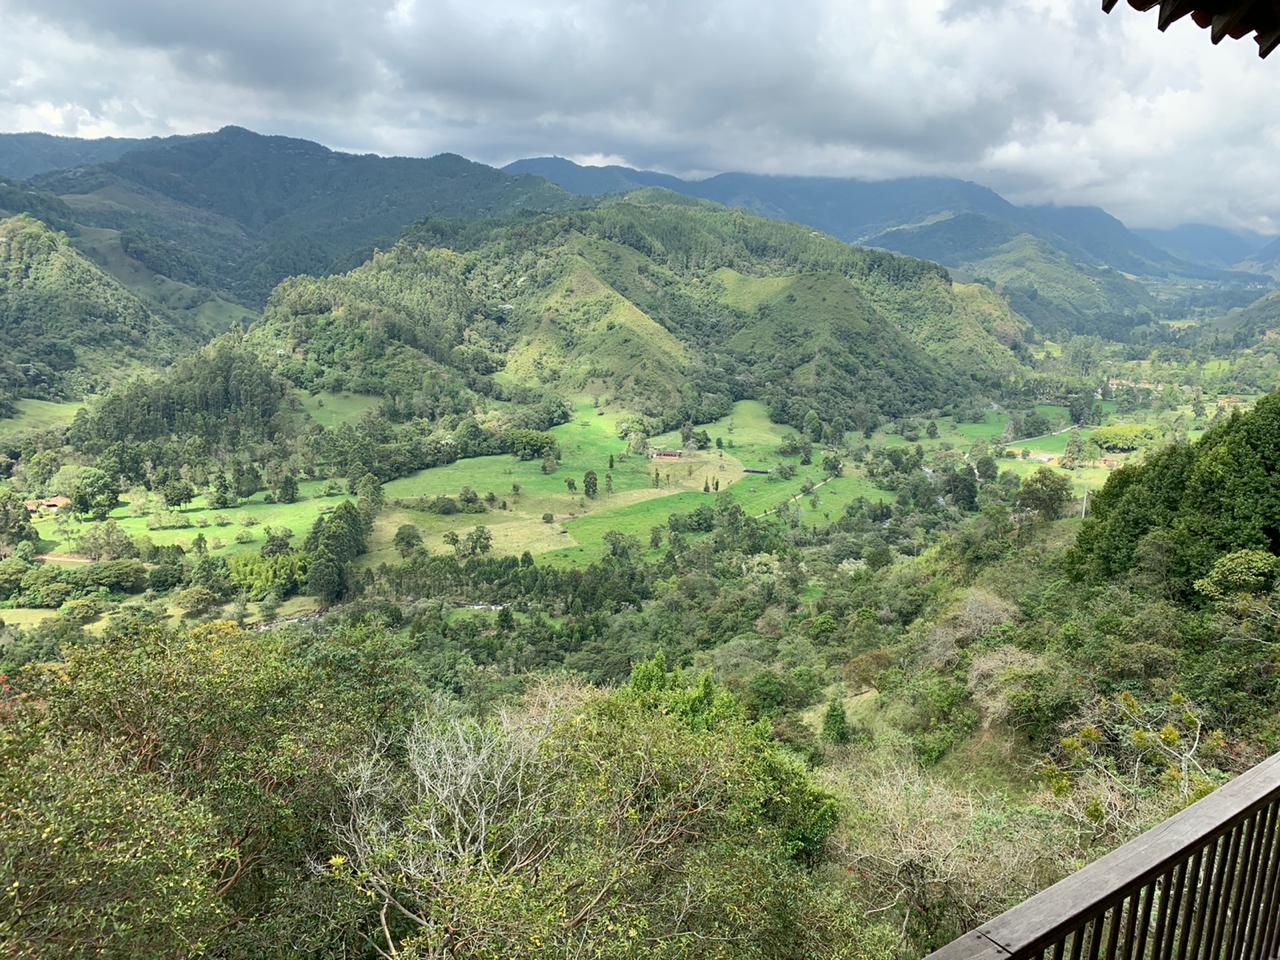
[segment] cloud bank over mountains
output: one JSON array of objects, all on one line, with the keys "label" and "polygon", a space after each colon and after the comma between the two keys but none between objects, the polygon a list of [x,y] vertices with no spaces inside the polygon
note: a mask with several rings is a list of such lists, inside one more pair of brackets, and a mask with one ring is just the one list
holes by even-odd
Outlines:
[{"label": "cloud bank over mountains", "polygon": [[232,124],[317,140],[340,150],[415,155],[452,151],[493,164],[546,153],[695,175],[729,170],[883,178],[920,174],[958,175],[984,183],[1018,202],[1097,203],[1139,227],[1199,221],[1271,232],[1280,230],[1274,159],[1280,143],[1279,63],[1259,60],[1250,42],[1216,47],[1187,19],[1160,36],[1151,17],[1122,7],[1105,17],[1092,0],[866,0],[853,4],[830,0],[699,2],[668,0],[493,0],[482,4],[449,0],[231,0],[217,5],[141,0],[122,5],[83,0],[0,0],[0,129],[88,136],[190,133]]}]

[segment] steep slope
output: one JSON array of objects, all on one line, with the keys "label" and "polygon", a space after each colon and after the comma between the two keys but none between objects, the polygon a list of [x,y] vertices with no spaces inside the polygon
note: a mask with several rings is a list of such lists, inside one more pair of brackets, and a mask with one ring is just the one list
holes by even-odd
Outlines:
[{"label": "steep slope", "polygon": [[720,417],[737,398],[766,399],[776,419],[799,424],[810,408],[852,425],[975,396],[983,384],[1006,384],[1022,370],[1013,346],[1030,335],[1024,324],[987,291],[955,286],[942,268],[885,253],[853,248],[799,226],[777,223],[661,191],[646,191],[584,211],[548,215],[501,229],[466,253],[426,248],[408,239],[341,278],[294,278],[279,287],[248,340],[298,385],[377,393],[409,408],[440,411],[472,391],[504,396],[530,390],[611,395],[663,425]]},{"label": "steep slope", "polygon": [[695,181],[624,167],[584,167],[558,157],[516,161],[505,169],[535,172],[572,192],[593,195],[631,190],[641,186],[658,185],[689,195],[747,209],[762,216],[809,224],[846,241],[879,245],[878,238],[887,231],[955,218],[962,231],[954,243],[964,243],[974,214],[995,222],[1001,230],[1028,233],[1046,241],[1074,259],[1139,274],[1161,276],[1174,272],[1204,272],[1138,235],[1101,209],[1092,207],[1016,206],[988,188],[965,180],[941,177],[919,177],[873,181],[850,178],[785,176],[727,173]]},{"label": "steep slope", "polygon": [[674,176],[651,171],[642,171],[619,165],[595,166],[582,166],[560,156],[519,159],[502,168],[504,172],[515,175],[530,175],[540,177],[558,185],[573,194],[596,197],[610,194],[625,193],[647,187],[662,187],[680,192],[685,182]]},{"label": "steep slope", "polygon": [[93,392],[131,372],[139,363],[166,361],[189,342],[119,283],[74,249],[66,236],[23,214],[0,222],[0,330],[6,353],[0,360],[0,393],[11,396],[49,397]]},{"label": "steep slope", "polygon": [[1158,564],[1165,587],[1175,596],[1192,597],[1194,580],[1208,575],[1215,560],[1235,550],[1252,549],[1280,555],[1280,484],[1275,483],[1280,466],[1280,393],[1263,397],[1252,411],[1220,421],[1194,444],[1168,447],[1139,466],[1126,467],[1112,474],[1094,499],[1074,550],[1073,564],[1078,574],[1101,580],[1115,580],[1143,564]]},{"label": "steep slope", "polygon": [[0,133],[0,176],[24,179],[51,171],[113,161],[129,151],[141,147],[157,145],[165,141],[160,138],[112,138],[88,139],[33,133]]},{"label": "steep slope", "polygon": [[1257,345],[1264,341],[1268,342],[1273,350],[1280,347],[1280,291],[1272,291],[1246,307],[1232,311],[1207,326],[1204,331],[1205,336],[1219,348],[1243,349]]},{"label": "steep slope", "polygon": [[35,189],[26,184],[0,176],[0,219],[22,214],[27,214],[58,230],[70,233],[76,233],[72,210],[66,204],[53,194]]},{"label": "steep slope", "polygon": [[303,272],[320,273],[352,267],[370,254],[375,245],[391,243],[405,225],[426,216],[507,216],[526,209],[541,210],[570,207],[579,201],[545,181],[530,177],[513,177],[453,155],[425,159],[360,156],[336,152],[308,141],[264,136],[230,126],[215,133],[176,139],[129,152],[110,162],[36,178],[36,186],[64,197],[82,223],[95,227],[134,231],[180,247],[196,260],[210,284],[247,302],[261,302],[282,277]]},{"label": "steep slope", "polygon": [[317,278],[301,276],[284,281],[273,293],[260,320],[249,331],[246,341],[292,382],[306,389],[346,390],[387,397],[392,404],[421,416],[436,416],[448,411],[452,398],[460,396],[496,365],[469,332],[483,325],[483,315],[467,286],[462,258],[453,252],[400,243],[347,274]]},{"label": "steep slope", "polygon": [[[1131,327],[1145,323],[1160,306],[1145,286],[1170,283],[1185,286],[1185,279],[1229,284],[1241,279],[1223,271],[1229,264],[1191,262],[1138,235],[1101,209],[1090,207],[1018,207],[981,185],[950,178],[911,178],[873,182],[846,178],[769,176],[729,173],[694,182],[624,167],[588,168],[558,158],[515,162],[508,169],[534,170],[571,191],[593,195],[624,190],[659,176],[667,189],[745,209],[765,217],[808,224],[843,240],[890,249],[957,269],[964,276],[982,278],[1007,277],[1028,296],[1046,301],[1027,315],[1048,334],[1067,330],[1125,336]],[[1014,306],[1021,311],[1026,295]]]},{"label": "steep slope", "polygon": [[1183,260],[1218,269],[1230,269],[1247,259],[1265,246],[1271,238],[1248,231],[1236,231],[1205,224],[1184,224],[1170,229],[1134,229],[1134,233],[1174,256]]},{"label": "steep slope", "polygon": [[32,187],[28,184],[0,178],[0,218],[24,213],[70,236],[73,246],[127,288],[180,334],[182,340],[195,345],[247,322],[253,316],[249,310],[208,289],[209,275],[200,262],[181,246],[136,229],[116,230],[78,224],[75,211],[58,196]]},{"label": "steep slope", "polygon": [[1030,321],[1038,330],[1056,336],[1064,332],[1097,333],[1123,340],[1134,327],[1152,323],[1159,305],[1145,287],[1114,269],[1087,265],[1071,258],[1046,241],[984,217],[968,215],[921,226],[890,231],[877,238],[879,246],[945,263],[966,275],[990,283],[1005,296],[1012,308]]},{"label": "steep slope", "polygon": [[1264,274],[1280,280],[1280,238],[1275,238],[1251,255],[1238,265],[1240,269],[1250,272]]}]

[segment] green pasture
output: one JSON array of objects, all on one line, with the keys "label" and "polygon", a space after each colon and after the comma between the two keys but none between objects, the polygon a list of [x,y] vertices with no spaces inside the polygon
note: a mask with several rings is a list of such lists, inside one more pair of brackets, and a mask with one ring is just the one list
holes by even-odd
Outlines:
[{"label": "green pasture", "polygon": [[318,424],[328,429],[332,429],[346,422],[357,421],[368,412],[376,410],[380,402],[378,398],[361,394],[323,392],[312,394],[299,391],[298,395],[304,410]]},{"label": "green pasture", "polygon": [[16,410],[14,417],[0,419],[0,436],[6,436],[29,430],[46,429],[68,425],[84,405],[83,401],[69,401],[65,402],[34,399],[20,399],[15,402]]},{"label": "green pasture", "polygon": [[[287,527],[292,531],[294,544],[300,544],[317,517],[340,502],[347,494],[324,495],[325,481],[304,481],[299,484],[299,500],[290,504],[264,502],[265,492],[259,492],[230,509],[214,509],[208,506],[207,497],[201,496],[175,512],[190,522],[191,526],[174,529],[149,530],[147,516],[139,516],[126,496],[124,504],[112,512],[111,518],[131,537],[146,537],[158,545],[178,544],[189,549],[197,534],[204,533],[211,554],[222,555],[256,552],[265,540],[265,527]],[[70,516],[45,517],[36,521],[42,553],[73,553],[76,541],[95,521],[81,521]],[[242,531],[247,531],[252,540],[246,543],[236,543],[235,536]]]}]

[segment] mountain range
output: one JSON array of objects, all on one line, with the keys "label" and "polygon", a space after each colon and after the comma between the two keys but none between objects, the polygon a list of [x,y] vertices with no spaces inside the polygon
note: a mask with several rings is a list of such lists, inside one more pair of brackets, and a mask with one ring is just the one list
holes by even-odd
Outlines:
[{"label": "mountain range", "polygon": [[504,168],[507,172],[539,175],[581,196],[599,196],[653,186],[742,208],[766,217],[805,223],[848,242],[885,247],[977,273],[1008,244],[1020,237],[1080,264],[1142,276],[1222,279],[1221,273],[1235,268],[1265,272],[1280,267],[1280,246],[1256,257],[1272,238],[1195,224],[1168,230],[1131,230],[1100,207],[1017,206],[980,184],[953,178],[921,177],[873,181],[848,178],[781,176],[729,172],[696,181],[622,166],[585,167],[558,156],[517,160]]},{"label": "mountain range", "polygon": [[[979,184],[937,177],[885,181],[725,174],[697,182],[623,167],[584,167],[556,157],[519,161],[501,171],[449,153],[426,159],[344,154],[311,142],[227,127],[214,133],[140,141],[88,141],[32,135],[0,135],[0,216],[26,216],[10,229],[28,237],[38,220],[63,236],[24,246],[73,265],[81,290],[67,290],[61,316],[103,319],[103,336],[83,330],[78,352],[92,357],[91,345],[115,345],[122,330],[150,330],[135,353],[160,360],[221,330],[254,328],[256,339],[298,362],[294,380],[387,393],[376,381],[407,356],[396,391],[421,398],[423,371],[434,370],[442,384],[500,393],[512,387],[617,389],[657,416],[696,392],[763,397],[768,380],[854,416],[859,410],[888,413],[974,391],[1020,371],[1019,350],[1043,336],[1095,333],[1122,339],[1161,320],[1177,296],[1215,296],[1231,306],[1246,306],[1273,286],[1267,278],[1221,269],[1241,254],[1261,274],[1280,243],[1201,227],[1141,236],[1097,207],[1019,207]],[[10,271],[6,332],[31,345],[38,340],[25,264]],[[55,380],[67,378],[87,365],[71,356],[58,358]],[[102,292],[111,309],[86,307],[83,290]],[[45,269],[39,297],[50,297],[60,272]],[[316,324],[336,337],[325,354]],[[796,419],[780,400],[772,404],[782,421]],[[867,389],[885,369],[892,375],[878,390]]]}]

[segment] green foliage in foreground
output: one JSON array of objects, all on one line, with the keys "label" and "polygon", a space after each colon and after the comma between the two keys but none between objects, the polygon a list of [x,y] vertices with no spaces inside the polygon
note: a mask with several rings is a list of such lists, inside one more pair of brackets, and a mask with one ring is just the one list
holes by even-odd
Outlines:
[{"label": "green foliage in foreground", "polygon": [[712,681],[666,673],[660,660],[638,669],[631,685],[611,693],[562,684],[537,687],[517,709],[488,720],[418,701],[408,649],[375,629],[351,628],[317,640],[248,633],[221,622],[182,635],[138,628],[66,651],[65,663],[24,671],[3,694],[0,745],[0,883],[9,902],[0,916],[0,936],[20,947],[14,956],[197,956],[214,947],[225,957],[370,956],[376,948],[404,956],[507,957],[617,957],[722,958],[883,957],[889,930],[862,922],[842,899],[842,882],[818,869],[837,819],[833,799]]},{"label": "green foliage in foreground", "polygon": [[1166,584],[1173,597],[1192,597],[1194,580],[1207,574],[1215,560],[1237,549],[1280,550],[1280,393],[1263,398],[1253,411],[1221,421],[1195,443],[1170,447],[1152,456],[1144,465],[1118,469],[1093,500],[1074,555],[1075,569],[1083,576],[1101,581],[1139,570]]}]

